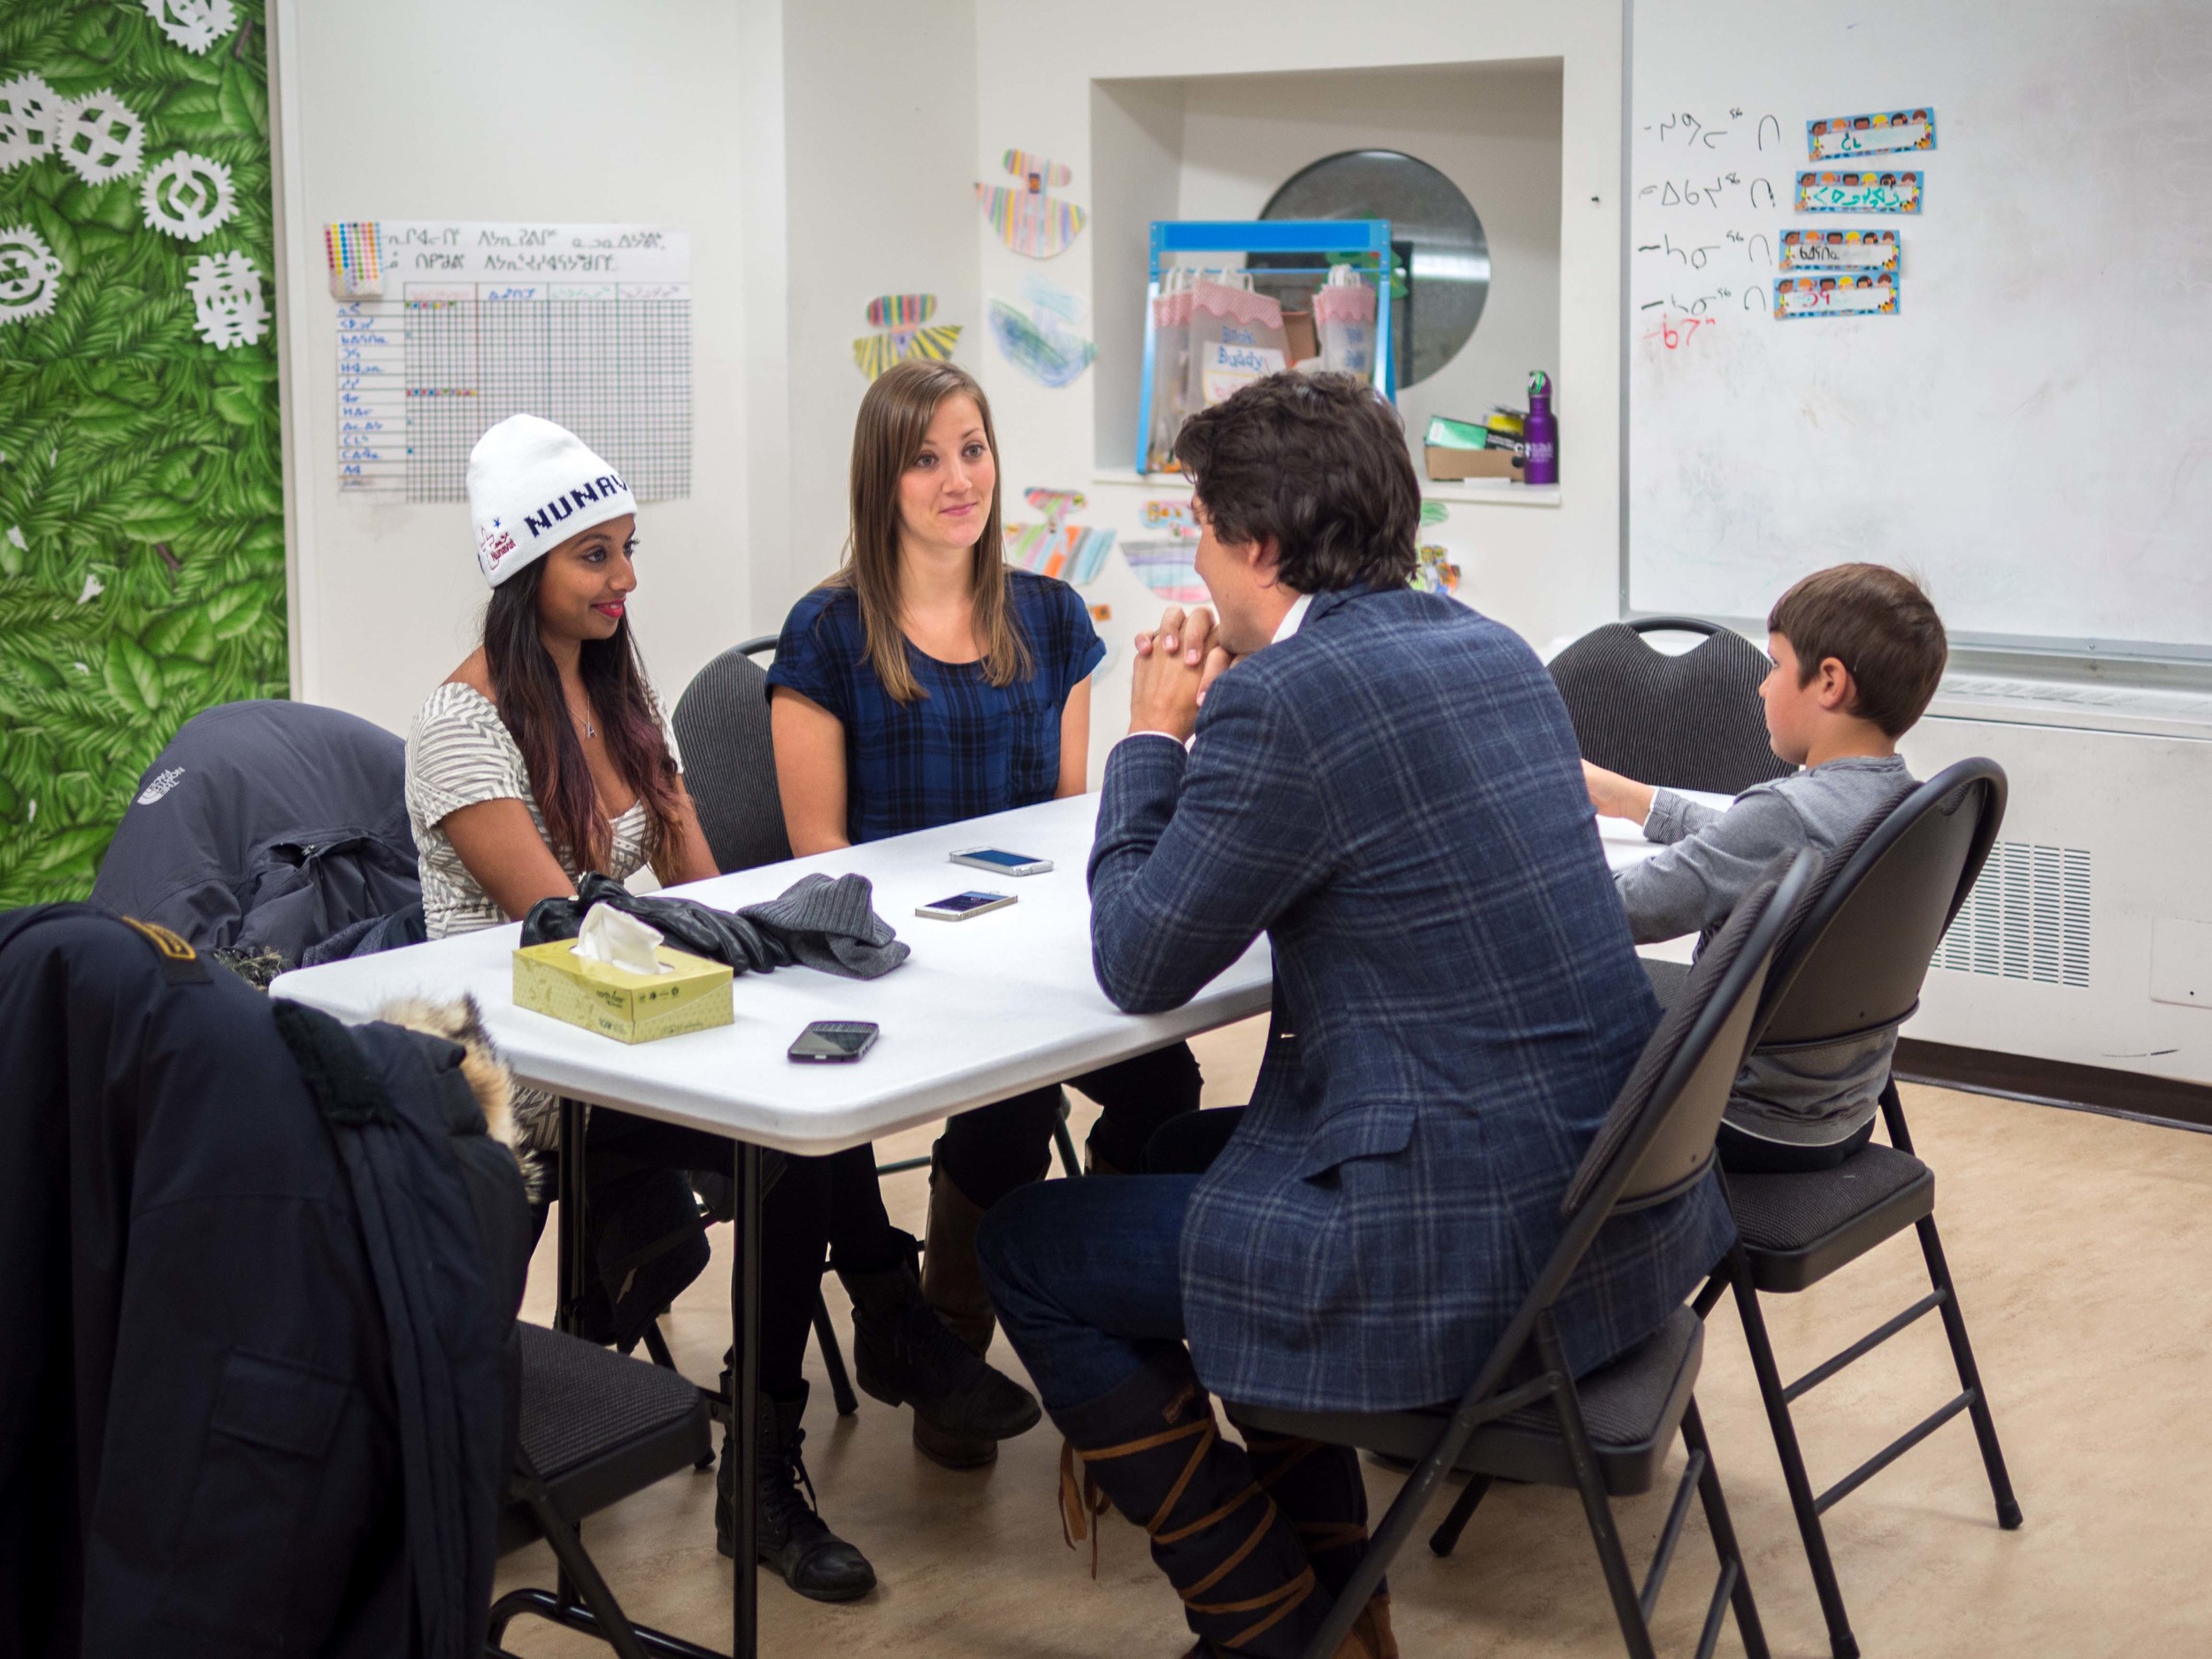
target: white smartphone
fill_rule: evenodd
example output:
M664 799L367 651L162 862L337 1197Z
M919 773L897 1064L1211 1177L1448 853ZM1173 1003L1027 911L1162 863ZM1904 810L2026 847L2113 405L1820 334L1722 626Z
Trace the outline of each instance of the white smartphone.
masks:
M952 921L961 920L1015 903L1018 895L978 890L964 892L918 907L916 912L918 917Z
M956 851L949 855L950 862L1006 875L1019 877L1051 872L1055 867L1052 861L1022 855L995 848L977 847Z

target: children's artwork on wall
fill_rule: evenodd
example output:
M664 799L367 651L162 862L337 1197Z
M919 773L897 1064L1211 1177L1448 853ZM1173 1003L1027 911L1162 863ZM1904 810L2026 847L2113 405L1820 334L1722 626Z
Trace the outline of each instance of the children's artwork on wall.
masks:
M1919 214L1922 210L1922 175L1916 171L1870 170L1801 172L1796 175L1795 206L1800 212L1834 212Z
M1198 528L1194 507L1190 498L1147 500L1143 506L1144 522L1148 529L1168 527L1179 532L1187 531L1194 535Z
M1421 503L1419 525L1424 528L1446 522L1450 515L1448 504L1440 500L1424 499Z
M1163 537L1123 541L1123 557L1132 571L1156 596L1171 603L1188 605L1210 603L1210 595L1195 570L1194 555L1200 540L1196 530L1173 533Z
M1778 264L1785 271L1887 272L1895 274L1899 266L1900 244L1895 230L1845 230L1790 229L1780 234Z
M1002 155L1003 169L1018 181L1012 186L977 183L976 195L990 224L1009 249L1031 258L1048 259L1066 251L1087 219L1083 209L1048 192L1071 181L1070 168L1032 152L1011 148Z
M1080 297L1038 276L1025 281L1023 305L994 297L988 303L988 319L992 336L1002 356L1017 369L1047 387L1057 388L1073 382L1095 357L1095 346L1079 332L1087 309Z
M1080 491L1033 486L1024 492L1027 503L1044 515L1041 522L1010 523L1004 526L1004 556L1009 563L1080 587L1096 580L1115 541L1115 531L1066 524L1066 515L1084 509L1087 500Z
M1779 278L1774 280L1774 316L1777 320L1825 316L1895 314L1899 304L1899 280L1885 272Z
M949 359L962 331L961 326L932 323L937 306L936 296L926 293L882 296L869 303L866 320L886 332L858 337L852 342L856 364L871 381L895 363L915 357L940 362Z
M1846 159L1857 155L1934 150L1937 146L1933 110L1922 108L1829 118L1807 122L1808 156L1811 160Z
M1448 549L1441 545L1424 544L1417 548L1418 562L1410 584L1417 590L1450 595L1457 592L1462 578L1460 567L1451 561Z

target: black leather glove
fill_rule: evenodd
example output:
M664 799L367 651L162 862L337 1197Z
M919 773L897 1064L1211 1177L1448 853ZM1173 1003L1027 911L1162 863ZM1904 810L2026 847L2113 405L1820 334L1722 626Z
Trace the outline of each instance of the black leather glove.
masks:
M619 882L595 871L583 876L574 897L547 898L534 905L522 924L522 943L526 946L578 936L585 915L596 904L609 904L657 928L672 948L727 964L736 972L765 972L795 960L787 946L735 913L721 911L692 900L660 895L636 896Z

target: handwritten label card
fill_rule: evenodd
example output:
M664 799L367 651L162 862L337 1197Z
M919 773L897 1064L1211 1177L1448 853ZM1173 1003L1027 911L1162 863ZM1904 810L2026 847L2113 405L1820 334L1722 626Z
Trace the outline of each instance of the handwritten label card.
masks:
M1933 150L1937 147L1934 111L1924 108L1832 118L1807 122L1808 156L1812 160L1847 159L1860 155Z
M1883 314L1894 314L1898 309L1898 280L1889 273L1854 275L1806 276L1777 279L1773 283L1774 319L1781 320L1811 317Z
M1786 271L1898 272L1900 245L1894 230L1839 230L1790 229L1780 234L1778 265Z
M1916 171L1802 171L1796 175L1796 210L1801 212L1833 212L1918 214L1922 210L1922 175Z

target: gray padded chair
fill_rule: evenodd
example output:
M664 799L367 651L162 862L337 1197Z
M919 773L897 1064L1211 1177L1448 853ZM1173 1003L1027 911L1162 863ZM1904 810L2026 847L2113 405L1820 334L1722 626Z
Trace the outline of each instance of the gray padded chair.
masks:
M671 719L686 768L686 782L718 869L726 873L787 860L792 856L777 791L764 670L753 658L775 648L775 636L760 636L726 649L699 672L680 698Z
M1794 770L1771 753L1756 690L1772 665L1763 653L1740 634L1698 618L1659 616L1604 625L1564 649L1549 667L1568 709L1582 756L1595 764L1645 783L1677 789L1734 794ZM1677 657L1655 650L1643 636L1666 631L1705 635L1702 643Z
M1768 1648L1693 1393L1701 1358L1701 1322L1684 1307L1636 1348L1578 1379L1570 1374L1552 1310L1601 1227L1615 1215L1663 1203L1690 1191L1714 1169L1714 1141L1733 1079L1753 1035L1763 987L1793 910L1814 879L1819 860L1809 851L1746 897L1694 968L1632 1069L1561 1201L1562 1238L1463 1400L1422 1410L1376 1413L1300 1412L1241 1403L1230 1409L1233 1419L1270 1432L1417 1459L1329 1617L1307 1647L1306 1659L1325 1659L1347 1634L1448 1471L1468 1474L1468 1484L1430 1542L1434 1554L1448 1555L1492 1480L1502 1478L1571 1487L1579 1493L1631 1659L1654 1659L1650 1619L1694 1499L1701 1500L1720 1566L1696 1654L1709 1659L1732 1606L1748 1659L1766 1659ZM1652 1489L1678 1432L1689 1455L1641 1588L1632 1580L1609 1500Z
M2001 1529L2023 1524L1932 1213L1934 1173L1916 1156L1894 1081L1879 1096L1890 1144L1871 1143L1832 1171L1799 1174L1738 1174L1724 1179L1740 1238L1695 1303L1701 1317L1732 1289L1836 1659L1857 1655L1820 1516L1956 1415L1968 1414L1975 1430ZM1932 954L1977 879L2001 826L2007 791L2005 773L1993 760L1963 760L1916 788L1835 849L1791 928L1764 994L1755 1052L1781 1054L1893 1029L1914 1012ZM1814 1494L1794 1430L1790 1404L1931 1311L1939 1312L1961 1385L1956 1395L1822 1493ZM1932 1287L1928 1295L1793 1382L1783 1384L1758 1298L1806 1290L1909 1226L1916 1228Z

